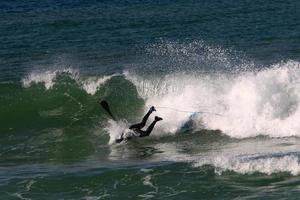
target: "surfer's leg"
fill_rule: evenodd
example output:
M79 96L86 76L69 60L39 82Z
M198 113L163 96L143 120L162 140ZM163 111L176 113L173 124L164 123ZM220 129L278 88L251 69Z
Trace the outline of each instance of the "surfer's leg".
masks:
M141 130L140 132L139 130L140 136L140 137L144 137L149 136L153 129L155 125L158 121L163 120L161 119L163 118L159 117L156 116L154 121L150 124L146 131Z
M143 121L137 124L132 125L128 128L131 129L142 129L145 125L149 117L153 111L156 111L154 107L152 106L143 118L142 120Z

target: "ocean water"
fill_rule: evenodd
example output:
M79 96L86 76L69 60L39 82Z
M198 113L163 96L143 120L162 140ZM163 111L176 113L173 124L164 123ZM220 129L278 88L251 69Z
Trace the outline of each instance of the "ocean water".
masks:
M293 0L286 1L230 0L225 1L211 0L196 1L166 0L99 1L95 0L40 0L16 1L0 0L0 199L188 199L298 199L300 192L300 35L300 2ZM148 121L148 125L155 115L163 117L149 137L116 144L113 142L129 124L139 122L152 104L157 110ZM106 99L118 121L113 121L99 105L99 99Z

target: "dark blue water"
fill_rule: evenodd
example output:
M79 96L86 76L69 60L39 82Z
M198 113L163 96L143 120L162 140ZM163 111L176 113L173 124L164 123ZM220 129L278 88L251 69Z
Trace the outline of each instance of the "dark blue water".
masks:
M89 72L110 73L123 69L128 64L142 62L145 57L145 48L149 45L164 41L189 42L197 40L205 41L207 45L215 45L235 50L259 63L268 64L289 59L296 59L299 52L299 38L300 30L298 9L300 4L296 1L171 1L40 1L1 1L0 12L0 44L2 48L0 54L1 80L19 79L33 68L39 68L56 64L71 65Z

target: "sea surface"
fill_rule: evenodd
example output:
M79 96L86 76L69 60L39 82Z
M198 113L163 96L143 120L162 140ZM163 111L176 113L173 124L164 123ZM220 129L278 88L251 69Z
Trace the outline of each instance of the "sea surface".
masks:
M299 199L300 189L300 1L292 0L198 0L43 0L0 0L0 199L6 200L15 199L71 199L93 200L104 199L188 199ZM156 115L162 117L149 137L136 139L118 144L114 142L126 127L139 121L152 105L156 107L156 112L152 114L146 128ZM99 100L106 100L117 120L113 121L99 104Z

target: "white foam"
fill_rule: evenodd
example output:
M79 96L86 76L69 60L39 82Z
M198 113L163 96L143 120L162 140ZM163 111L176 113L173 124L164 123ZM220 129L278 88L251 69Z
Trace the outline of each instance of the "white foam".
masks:
M213 166L216 174L220 175L224 172L228 171L232 171L243 174L250 174L258 172L270 175L270 174L275 173L287 172L293 175L300 175L300 164L297 150L298 148L298 140L294 141L290 138L285 141L296 145L282 145L282 139L254 140L247 141L243 140L238 143L221 144L216 146L212 144L207 150L192 154L183 152L178 145L170 143L160 143L154 146L155 148L159 149L162 153L153 155L153 160L159 160L181 162L187 162L192 164L192 166L198 168L207 165ZM192 148L195 150L198 146Z
M67 69L55 70L37 71L32 72L24 78L21 81L24 87L29 87L33 84L39 83L43 83L44 84L46 89L51 89L53 86L55 82L55 80L59 74L66 73L70 75L73 79L77 79L78 73L78 71L71 68L65 68Z
M89 77L86 79L80 77L80 75L79 71L72 68L65 68L67 69L54 70L38 71L34 71L32 72L21 80L23 86L27 88L35 84L39 83L43 83L45 87L47 90L52 89L58 76L62 74L66 74L72 79L76 81L79 86L83 89L89 94L94 95L100 88L103 85L110 79L116 75L105 76L97 77Z
M120 138L121 135L127 127L129 127L127 122L125 120L121 121L108 120L108 125L105 129L107 133L108 133L110 137L109 144L113 144L114 143L116 139Z
M161 78L153 79L146 79L131 73L124 73L128 80L135 84L140 96L146 100L146 106L145 110L151 105L162 107L176 108L178 110L204 111L198 119L199 124L203 125L208 129L218 129L229 136L238 138L253 137L259 135L267 135L273 137L300 136L300 110L299 106L300 100L300 67L298 62L293 61L289 61L285 63L280 63L258 72L246 72L238 74L195 74L178 73L170 74ZM165 119L160 127L163 132L175 133L178 129L189 117L191 113L183 112L177 112L171 109L159 108L157 114Z
M256 172L264 173L269 175L273 173L286 172L290 173L293 175L297 175L300 173L300 169L299 158L294 155L287 155L279 157L274 157L264 156L260 158L256 158L255 156L235 156L223 154L217 154L215 155L210 155L209 157L200 159L199 161L194 163L194 167L199 167L205 165L211 165L215 167L215 173L220 174L229 170L244 174L250 174Z
M81 83L83 84L82 86L85 91L89 94L94 95L101 86L101 85L105 84L105 82L112 78L115 75L110 75L112 76L105 76L98 78L100 77L90 77L86 80L85 80Z
M221 175L225 172L230 171L243 174L250 174L258 172L270 175L269 174L286 172L292 175L299 175L300 173L299 152L296 151L299 149L299 139L291 138L283 138L279 139L275 138L271 138L264 140L255 139L245 140L240 140L239 142L210 144L203 150L203 146L196 143L190 143L189 147L180 144L176 142L168 143L165 142L161 143L154 142L152 148L159 150L160 153L151 155L150 161L166 161L190 163L193 167L198 168L208 165L214 167L215 172L217 175ZM129 160L136 157L138 153L135 148L131 148L127 145L117 146L112 145L110 149L109 160ZM150 177L144 177L144 184L151 186ZM193 154L189 153L186 148L193 149ZM140 170L145 173L149 171ZM290 145L284 145L284 143L288 144Z

